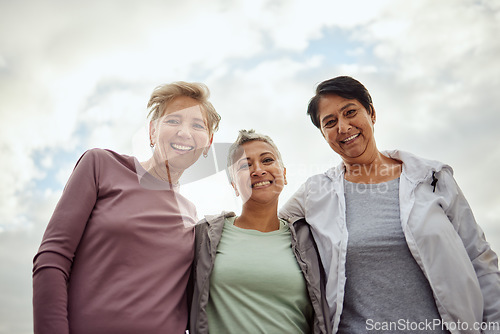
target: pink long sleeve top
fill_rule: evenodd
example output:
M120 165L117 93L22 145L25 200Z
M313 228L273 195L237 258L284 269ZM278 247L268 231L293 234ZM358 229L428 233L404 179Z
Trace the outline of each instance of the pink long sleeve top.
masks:
M186 289L193 257L194 235L193 227L196 221L196 212L193 204L165 183L155 179L143 169L135 158L118 154L109 150L93 149L85 153L78 162L67 184L48 225L38 252L34 258L33 286L34 328L38 334L138 334L184 333L188 316Z

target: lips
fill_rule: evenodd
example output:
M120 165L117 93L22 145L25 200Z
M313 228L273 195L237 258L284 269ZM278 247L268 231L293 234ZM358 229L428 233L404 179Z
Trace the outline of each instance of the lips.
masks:
M346 144L352 141L360 135L360 133L356 133L358 134L355 134L345 139L340 141L342 144Z
M171 143L170 146L174 149L178 151L186 152L190 151L194 149L194 146L186 145L175 143Z
M261 187L269 185L273 182L271 181L260 181L252 184L252 188L259 187Z

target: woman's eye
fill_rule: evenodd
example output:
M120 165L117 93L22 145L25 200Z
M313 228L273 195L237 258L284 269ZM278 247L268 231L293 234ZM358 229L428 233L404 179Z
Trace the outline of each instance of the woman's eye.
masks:
M244 169L248 169L250 165L247 163L244 163L240 164L238 168L239 170Z
M167 119L166 118L165 123L175 125L181 123L178 120L174 119Z
M206 128L204 124L194 123L193 126L195 129L203 130L207 129Z
M270 158L265 158L263 161L263 163L269 163L267 164L274 162L274 159Z
M325 128L329 128L333 127L336 123L336 120L331 120L327 121L324 125Z
M354 109L350 110L349 109L346 113L346 116L354 115L356 112L356 110Z

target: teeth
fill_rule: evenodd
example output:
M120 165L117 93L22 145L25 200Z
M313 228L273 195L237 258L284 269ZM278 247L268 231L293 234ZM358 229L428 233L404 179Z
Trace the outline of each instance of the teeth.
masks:
M359 135L359 133L354 135L353 135L341 141L344 143L349 141L355 138Z
M184 151L188 151L193 149L193 147L191 146L186 146L172 143L171 146L175 149L176 149Z
M263 181L261 182L256 183L251 187L257 187L267 185L271 183L270 181Z

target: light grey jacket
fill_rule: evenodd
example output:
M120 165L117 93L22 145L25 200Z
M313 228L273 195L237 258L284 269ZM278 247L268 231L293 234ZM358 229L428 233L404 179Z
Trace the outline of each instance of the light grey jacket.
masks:
M235 216L234 212L225 212L219 215L208 216L196 226L195 257L192 269L192 277L194 281L194 287L190 318L190 334L199 334L208 333L208 322L206 308L209 298L210 278L214 263L217 248L222 234L225 218ZM325 275L318 254L317 249L308 225L304 219L288 219L291 235L291 245L296 258L305 278L308 292L314 312L312 327L314 334L331 334L331 329L328 307L325 296Z
M438 310L443 322L450 324L451 333L482 333L473 328L482 322L500 322L500 275L497 256L486 241L482 230L476 223L469 205L455 181L451 167L436 161L426 160L405 152L395 150L382 153L403 162L403 169L400 178L400 211L402 228L410 251L430 283ZM345 266L348 236L346 225L344 187L344 165L340 164L324 173L310 177L284 206L279 213L281 217L304 217L310 225L320 253L327 277L327 296L334 333L337 332L343 305L345 282ZM459 322L467 325L455 326ZM461 330L467 326L469 331Z

